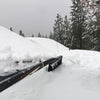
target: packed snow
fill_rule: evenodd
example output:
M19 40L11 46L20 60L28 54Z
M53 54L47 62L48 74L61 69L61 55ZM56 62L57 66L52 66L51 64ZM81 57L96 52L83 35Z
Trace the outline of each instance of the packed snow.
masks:
M31 59L32 60L32 64L34 64L40 60L45 60L51 57L55 57L61 55L63 56L63 63L55 70L51 72L47 72L47 68L48 66L43 68L37 72L25 78L19 82L15 84L9 88L0 93L0 100L100 100L100 52L81 50L70 50L62 45L54 41L54 40L42 38L25 38L18 35L2 27L0 27L0 40L2 41L0 44L0 72L11 71L17 68L18 66L19 70L23 65L22 61ZM19 65L15 65L14 61L20 61ZM24 64L25 67L30 65L30 64L25 63L27 64Z

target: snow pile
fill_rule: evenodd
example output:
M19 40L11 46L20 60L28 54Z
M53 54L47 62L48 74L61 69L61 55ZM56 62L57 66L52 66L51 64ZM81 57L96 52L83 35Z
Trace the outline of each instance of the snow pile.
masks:
M41 60L45 60L51 58L51 57L55 57L61 54L61 53L58 52L58 50L62 49L58 47L64 47L64 51L67 52L68 50L68 48L66 48L60 44L55 41L48 39L41 39L37 38L31 39L30 40L26 38L20 36L13 32L12 32L9 30L1 26L0 27L0 73L5 72L11 71L16 69L20 69L24 67L24 68L37 63ZM23 61L30 61L30 63L25 63L24 65ZM17 61L20 63L15 63Z
M22 59L20 60L25 59L29 59L33 58L32 59L37 57L37 58L41 57L41 56L45 58L45 57L49 57L48 58L57 56L57 54L59 55L63 53L64 50L65 52L69 49L67 48L53 40L49 39L39 38L30 38L31 41L30 41L26 38L20 36L3 27L0 26L0 60L9 58L10 56L13 59L18 59L18 60ZM61 48L64 48L62 52Z
M0 27L0 73L4 71L4 72L7 71L8 71L15 68L16 67L15 62L15 61L19 61L27 59L33 59L31 60L35 59L34 60L38 59L38 60L42 58L39 58L41 54L40 54L39 50L40 51L37 45L33 43L32 43L29 41L18 35L13 32L12 32L9 30L1 26Z

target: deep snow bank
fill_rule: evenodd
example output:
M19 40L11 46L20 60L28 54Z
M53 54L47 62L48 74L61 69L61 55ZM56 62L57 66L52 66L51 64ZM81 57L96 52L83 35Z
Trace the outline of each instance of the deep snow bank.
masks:
M28 39L20 36L1 26L0 27L0 60L3 59L3 60L9 58L21 60L24 59L31 59L36 58L36 57L41 59L41 57L43 58L48 57L46 58L54 57L61 54L65 52L67 52L68 48L67 48L53 40L49 39L41 38L32 38L34 39L30 38Z
M55 57L62 54L66 52L68 52L68 48L67 48L53 40L49 39L35 38L32 39L32 37L30 40L26 38L22 37L15 33L1 26L0 27L0 73L5 72L11 71L16 69L20 69L24 67L24 68L32 65L37 63L41 60L45 60L51 58L51 57ZM22 61L24 60L25 61L30 61L30 63L25 63L25 65ZM18 61L19 63L17 64L14 62ZM63 52L62 50L63 48Z
M0 27L0 73L6 72L14 70L18 68L19 70L22 66L23 67L27 66L22 64L23 63L16 64L15 61L20 61L29 59L28 60L32 59L30 60L35 60L32 62L35 62L39 60L40 58L41 60L41 54L39 48L36 44L31 42L27 40L23 37L20 36L13 32L12 32L9 30L1 26Z

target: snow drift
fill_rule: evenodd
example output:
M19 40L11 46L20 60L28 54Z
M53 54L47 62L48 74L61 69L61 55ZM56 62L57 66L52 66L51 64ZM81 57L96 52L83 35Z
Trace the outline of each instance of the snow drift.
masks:
M30 39L25 38L1 26L0 27L0 67L1 65L0 69L0 73L12 71L18 69L24 68L32 65L37 63L41 60L46 60L52 57L55 57L61 54L59 50L60 50L62 46L63 48L63 49L66 53L68 50L69 49L60 44L55 41L54 41L50 39L34 38L33 40L32 38ZM30 63L25 63L24 65L23 61L30 61ZM16 61L20 63L17 64L15 63Z

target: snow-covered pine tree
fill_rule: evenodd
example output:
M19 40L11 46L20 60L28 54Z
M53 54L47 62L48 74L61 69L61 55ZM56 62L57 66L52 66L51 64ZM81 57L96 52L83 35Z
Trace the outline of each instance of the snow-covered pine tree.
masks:
M55 22L53 29L53 33L54 37L53 35L54 40L58 41L59 43L64 44L64 31L63 18L58 14L57 14Z
M82 3L82 0L72 0L72 4L74 4L70 7L72 8L71 11L72 9L71 14L71 34L72 40L71 38L72 42L71 40L72 49L83 49L83 45L85 45L83 42L83 34L84 34L86 30L86 26L85 22L86 18L86 13L84 9L84 7Z
M95 21L96 30L95 33L95 37L94 37L96 41L95 40L95 45L93 49L96 50L100 51L100 0L96 0L95 4L96 2L96 7L97 9L95 13L96 20Z
M19 32L19 36L20 35L24 37L25 36L23 32L22 31L21 29Z
M70 24L67 18L67 16L65 16L63 24L64 24L64 38L63 36L64 40L64 44L65 46L70 48L71 44L71 39L70 28Z
M100 0L83 0L83 3L85 7L85 11L86 10L88 14L87 15L87 20L89 31L90 31L88 37L90 39L91 43L91 49L95 50L99 50L100 52Z

